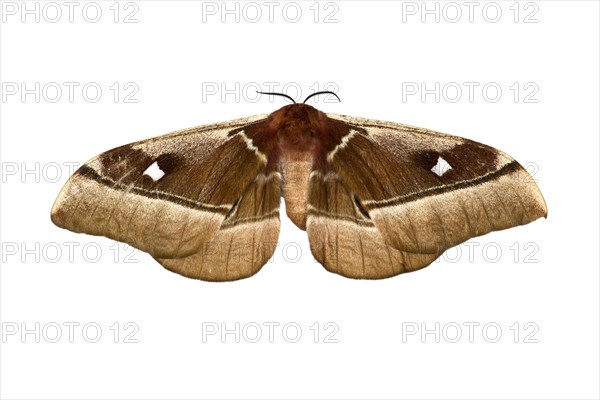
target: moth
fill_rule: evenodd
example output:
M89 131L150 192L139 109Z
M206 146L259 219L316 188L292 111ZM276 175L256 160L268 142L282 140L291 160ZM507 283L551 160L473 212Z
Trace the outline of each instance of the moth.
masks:
M547 215L547 207L540 191L525 169L507 154L475 141L403 124L324 113L304 103L315 94L336 94L326 91L311 94L303 103L289 104L272 113L186 129L112 149L93 158L76 171L61 190L52 208L51 219L58 226L76 232L105 236L126 243L151 255L167 269L187 277L209 281L230 281L248 277L258 272L274 253L280 229L279 208L283 196L287 215L297 227L307 232L312 254L327 270L350 278L373 279L385 278L420 269L430 264L446 250L476 236L528 223Z

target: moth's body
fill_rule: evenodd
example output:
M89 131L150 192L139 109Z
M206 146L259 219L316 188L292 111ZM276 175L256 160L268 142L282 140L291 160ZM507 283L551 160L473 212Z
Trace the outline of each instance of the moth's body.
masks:
M149 253L168 269L188 277L212 281L233 280L254 275L275 251L279 230L279 206L281 196L285 199L287 216L299 227L307 231L313 254L329 271L353 278L383 278L426 267L447 249L475 236L531 222L547 213L543 197L525 170L506 154L477 142L406 125L327 114L305 104L292 104L284 107L267 116L259 116L189 129L120 147L101 154L84 165L72 176L59 195L52 210L52 220L58 225L73 231L106 236L127 243Z
M293 104L284 107L270 115L267 120L267 132L276 137L276 145L270 158L271 162L275 163L282 176L283 185L282 194L285 200L287 216L300 228L306 230L306 209L308 197L308 184L311 171L315 168L323 167L326 161L321 158L324 151L322 144L328 132L324 127L327 123L327 115L306 104Z

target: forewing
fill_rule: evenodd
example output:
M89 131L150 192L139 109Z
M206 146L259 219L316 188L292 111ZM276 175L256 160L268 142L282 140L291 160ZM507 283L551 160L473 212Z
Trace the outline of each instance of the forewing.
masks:
M57 225L72 231L104 236L127 243L158 258L178 258L196 253L206 241L214 237L225 218L229 214L240 197L266 164L266 158L243 133L243 128L260 122L265 116L256 116L213 125L197 127L126 145L103 153L86 163L70 178L61 191L52 208L52 221ZM236 135L228 134L235 129Z
M470 238L490 232L528 223L547 215L546 204L536 184L522 166L506 154L491 147L466 139L406 125L328 114L331 119L349 124L348 132L339 145L329 152L327 159L329 163L356 197L388 244L395 248L412 253L428 253L437 254Z

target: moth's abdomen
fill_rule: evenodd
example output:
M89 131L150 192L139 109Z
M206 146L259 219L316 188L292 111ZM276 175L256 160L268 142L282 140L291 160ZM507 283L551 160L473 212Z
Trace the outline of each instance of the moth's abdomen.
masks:
M301 229L306 231L306 212L308 193L308 183L309 177L313 164L313 157L311 152L288 152L283 156L281 169L283 177L283 195L286 207L286 213L293 223Z

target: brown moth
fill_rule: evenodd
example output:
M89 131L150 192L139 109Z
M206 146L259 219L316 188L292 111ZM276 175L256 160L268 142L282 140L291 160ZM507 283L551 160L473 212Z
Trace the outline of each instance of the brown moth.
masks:
M254 275L273 255L278 238L280 197L284 196L287 215L299 229L307 231L313 255L327 270L351 278L377 279L417 270L430 264L446 250L473 237L527 223L547 215L546 203L534 181L519 163L501 151L467 139L402 124L324 113L306 104L293 103L272 113L187 129L127 145L102 153L78 169L64 186L54 204L51 217L54 224L72 231L105 236L131 245L150 254L167 269L190 278L212 281L230 281Z

